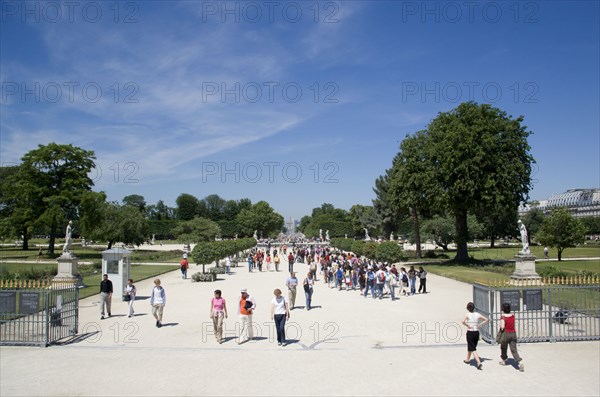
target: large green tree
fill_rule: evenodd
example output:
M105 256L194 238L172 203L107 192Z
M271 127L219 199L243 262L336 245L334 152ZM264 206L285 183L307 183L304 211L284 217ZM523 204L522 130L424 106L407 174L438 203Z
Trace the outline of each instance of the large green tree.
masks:
M133 206L127 205L122 206L115 202L105 203L100 210L101 223L89 231L87 227L84 229L87 237L94 240L107 241L109 250L116 242L139 245L148 240L148 228L147 221L139 209Z
M12 176L14 183L12 189L12 195L22 197L13 203L13 210L9 217L19 218L27 225L37 225L45 227L48 231L50 236L48 253L53 254L56 237L68 220L78 219L78 211L83 194L92 190L93 182L89 176L95 165L95 156L93 151L88 151L69 144L65 145L51 143L47 145L41 145L25 154L17 172ZM22 248L27 249L26 240Z
M427 170L433 174L429 181L433 192L431 196L437 209L449 211L455 217L457 253L455 259L459 262L468 262L467 242L468 236L467 215L472 208L494 211L495 206L516 208L521 203L526 201L532 185L531 174L533 159L527 139L531 133L522 123L524 117L512 118L502 111L487 104L480 105L473 102L467 102L448 112L441 113L428 125L426 139L426 157L428 164Z
M261 233L263 237L271 236L275 236L281 231L284 224L284 218L279 214L265 201L260 201L248 208L241 210L236 219L242 236L252 236L255 230L257 230L260 237Z
M188 243L197 243L201 241L214 241L216 237L220 235L221 230L218 224L208 219L200 217L195 217L194 219L187 221L180 222L177 227L174 228L173 232L179 242Z
M562 261L562 254L565 249L570 247L574 247L579 244L584 242L585 228L579 219L575 218L566 208L558 207L551 212L544 220L536 237L541 244L557 248L558 254L558 260Z
M0 167L0 235L3 237L9 237L22 238L22 250L28 250L28 242L31 237L37 221L43 211L44 205L41 195L37 192L38 188L27 179L21 179L19 174L20 166L12 166L8 167Z
M413 136L406 136L400 146L400 152L395 156L391 171L386 172L390 175L389 188L392 202L396 205L396 212L410 214L413 228L413 237L416 247L416 256L421 258L421 241L419 216L430 211L435 193L435 184L433 168L429 161L427 154L427 145L428 139L426 131L419 131Z
M125 196L122 200L124 205L130 205L135 207L139 209L140 211L141 212L145 214L146 210L146 202L143 196L135 194Z
M177 207L176 208L175 213L178 220L188 221L192 219L198 215L199 200L195 196L186 193L182 193L177 197L176 202Z

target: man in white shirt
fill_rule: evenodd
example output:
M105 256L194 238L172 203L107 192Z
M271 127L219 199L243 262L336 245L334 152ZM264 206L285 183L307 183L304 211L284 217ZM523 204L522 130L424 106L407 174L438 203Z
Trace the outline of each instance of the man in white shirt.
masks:
M286 281L286 285L288 289L288 298L290 310L294 309L295 305L296 294L298 282L298 280L296 277L295 272L291 272L289 277Z

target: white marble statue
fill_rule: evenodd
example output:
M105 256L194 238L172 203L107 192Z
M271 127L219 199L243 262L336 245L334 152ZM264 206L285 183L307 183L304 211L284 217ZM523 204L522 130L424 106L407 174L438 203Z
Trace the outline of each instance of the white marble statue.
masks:
M323 240L322 229L319 229L319 237L322 241Z
M326 230L326 240L329 241L330 239L329 230Z
M371 239L368 233L368 229L366 228L364 228L365 234L365 240L368 241Z
M523 254L530 254L530 251L528 239L528 234L527 230L525 226L521 220L518 220L518 228L520 232L522 245L522 250L518 253Z
M63 247L63 253L70 253L70 249L72 242L72 221L69 221L69 222L66 229L65 238L65 243Z
M257 230L255 230L253 236L254 239L258 240L257 234Z
M390 234L390 241L394 241L394 235L393 230Z

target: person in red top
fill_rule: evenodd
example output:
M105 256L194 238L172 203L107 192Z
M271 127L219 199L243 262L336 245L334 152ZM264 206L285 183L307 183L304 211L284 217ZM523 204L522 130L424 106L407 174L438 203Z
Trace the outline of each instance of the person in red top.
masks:
M524 371L524 365L520 356L517 350L517 337L515 327L515 319L514 314L511 313L511 308L509 303L502 303L502 311L505 313L501 316L500 325L500 329L504 331L500 348L501 348L501 358L500 365L507 365L506 360L508 359L507 348L510 346L511 353L518 365L518 369L522 372Z
M182 261L180 263L180 269L182 274L182 278L185 279L187 279L187 271L189 267L189 264L187 258L187 254L184 254L183 257Z

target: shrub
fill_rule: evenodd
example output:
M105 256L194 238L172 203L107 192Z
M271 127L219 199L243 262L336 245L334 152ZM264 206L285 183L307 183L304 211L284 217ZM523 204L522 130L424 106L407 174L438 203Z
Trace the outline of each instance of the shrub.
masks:
M224 267L214 267L210 269L209 272L215 274L225 274L226 272L226 268Z
M566 277L570 274L560 269L554 265L550 265L548 266L542 267L538 269L537 270L538 274L543 277Z
M216 274L212 272L206 273L197 272L197 273L192 274L191 278L193 282L212 282L216 280Z
M381 243L377 246L376 255L377 260L390 263L390 264L398 262L402 259L403 255L403 250L397 242L391 241Z

